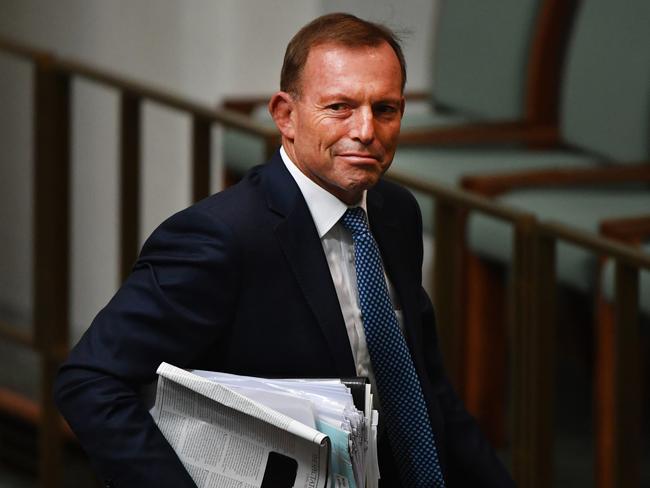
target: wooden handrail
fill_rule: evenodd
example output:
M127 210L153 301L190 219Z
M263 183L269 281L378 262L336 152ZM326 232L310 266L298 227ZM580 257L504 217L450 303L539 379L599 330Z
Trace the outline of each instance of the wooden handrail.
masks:
M34 343L34 339L32 331L27 331L7 323L0 321L0 337L11 341L15 343L20 344L27 347L33 347Z
M387 178L415 190L429 194L437 200L441 200L456 206L481 212L500 219L513 222L519 220L527 220L532 218L532 213L505 205L489 198L441 183L436 183L429 180L425 181L416 178L398 170L389 169L386 175Z
M33 47L18 41L0 35L0 50L17 57L35 61L43 58L52 56L50 51Z
M624 218L612 218L601 221L600 226L600 234L613 239L630 244L635 245L641 244L650 238L650 214L630 217Z
M649 270L650 270L650 255L634 247L609 238L586 231L570 227L565 224L550 220L538 222L539 232L543 235L549 237L563 240L589 250L599 255L607 255L628 265Z
M15 392L0 386L0 410L7 412L29 424L39 426L42 422L42 410L39 404L35 401L22 394ZM77 442L76 437L66 422L61 419L61 430L64 437L70 441Z
M82 63L61 58L57 60L56 65L58 69L129 93L140 98L147 99L174 109L194 115L215 123L220 124L262 137L277 137L277 131L233 110L225 109L219 109L198 103L176 94L156 88L146 84Z
M37 61L46 57L52 57L54 68L70 75L79 76L127 93L139 98L149 100L183 112L187 112L203 119L265 138L275 138L278 134L277 130L271 128L233 110L221 108L219 109L196 102L184 97L106 70L83 63L61 57L54 58L48 51L33 48L16 41L0 36L0 50L21 57Z

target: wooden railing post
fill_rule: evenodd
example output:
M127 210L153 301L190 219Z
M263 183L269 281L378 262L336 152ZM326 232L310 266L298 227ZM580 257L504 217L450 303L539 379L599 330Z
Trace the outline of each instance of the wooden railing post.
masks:
M534 237L533 220L527 219L516 222L513 234L513 260L511 272L511 293L509 317L512 328L512 361L513 419L513 471L518 487L532 487L530 480L531 460L534 450L531 445L531 434L530 430L531 412L530 398L531 366L530 357L531 353L532 311L531 303L534 298Z
M518 486L529 488L547 488L551 486L553 473L552 456L554 434L553 425L555 354L555 331L556 327L555 306L555 239L539 232L533 220L524 220L516 227L515 242L515 256L513 268L513 323L512 372L514 411L513 440L513 473Z
M616 259L615 292L615 328L614 332L615 350L615 407L613 467L614 471L614 486L619 488L640 486L641 414L641 397L638 312L639 270L634 266Z
M129 275L137 257L139 248L140 198L141 148L141 98L127 91L122 91L120 102L120 248L120 277L122 281Z
M41 405L39 459L39 482L41 487L58 487L61 482L61 421L53 400L53 382L62 354L68 346L69 298L69 230L70 126L70 76L56 70L53 58L45 56L35 62L34 147L34 238L33 242L34 310L34 329L35 345L41 359Z
M440 345L448 375L456 388L460 389L464 371L462 362L463 356L463 320L461 296L463 274L462 265L462 255L464 247L464 225L466 212L462 211L460 207L441 198L437 198L435 203L434 234L435 238L434 277L433 291Z
M198 201L210 195L210 190L211 134L212 123L207 119L196 115L193 117L192 134L192 180L193 184L192 195L193 201Z

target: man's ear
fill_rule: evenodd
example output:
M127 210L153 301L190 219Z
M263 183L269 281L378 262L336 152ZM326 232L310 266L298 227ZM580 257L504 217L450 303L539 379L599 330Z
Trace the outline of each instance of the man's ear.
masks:
M268 107L270 113L275 123L283 137L293 141L294 138L294 133L295 133L293 112L295 103L293 97L287 92L280 91L273 95L269 102Z

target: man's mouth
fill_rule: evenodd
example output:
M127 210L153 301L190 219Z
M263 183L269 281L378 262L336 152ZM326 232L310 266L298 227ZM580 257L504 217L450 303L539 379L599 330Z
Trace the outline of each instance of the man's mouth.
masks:
M381 160L379 156L371 153L359 152L344 152L336 155L353 163L366 164L373 164Z

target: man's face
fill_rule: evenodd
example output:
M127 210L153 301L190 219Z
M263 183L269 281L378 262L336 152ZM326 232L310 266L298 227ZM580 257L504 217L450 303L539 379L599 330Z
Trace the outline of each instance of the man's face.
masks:
M347 204L358 203L363 191L373 186L390 165L395 152L404 105L400 64L392 48L386 43L374 47L349 48L334 44L319 45L311 49L300 79L300 92L298 97L290 97L290 131L283 132L285 149L291 158L308 177Z

